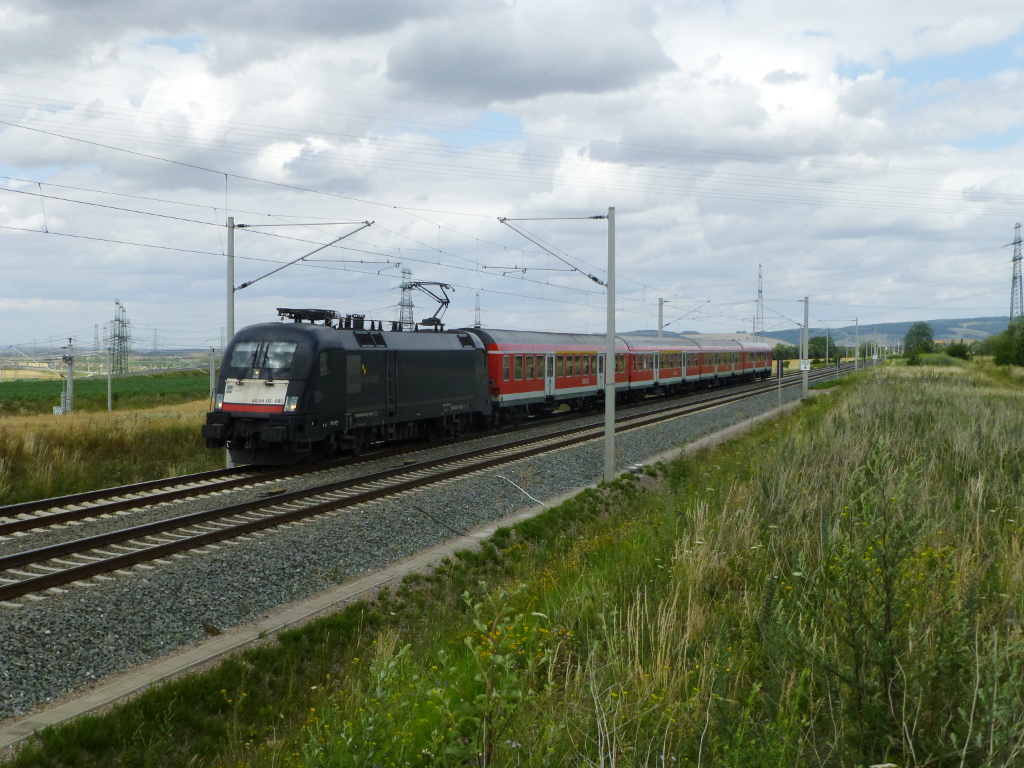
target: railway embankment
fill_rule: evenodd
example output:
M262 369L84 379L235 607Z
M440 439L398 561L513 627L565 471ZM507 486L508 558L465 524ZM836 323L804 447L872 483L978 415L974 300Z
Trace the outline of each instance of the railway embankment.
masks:
M263 537L256 537L133 576L112 575L96 583L28 603L18 610L0 610L0 637L5 647L0 675L7 673L0 717L15 715L84 685L207 638L211 626L219 630L258 620L280 605L310 597L341 582L375 570L534 503L533 499L552 499L596 481L603 474L603 447L593 443L431 487L399 499L385 500ZM779 396L774 392L617 436L617 460L622 468L772 408ZM207 497L177 503L172 514L160 506L138 513L148 518L208 509L224 502ZM394 466L396 458L331 472L340 478ZM75 534L76 527L39 532L32 537L47 545ZM428 457L459 453L463 447L447 444L427 451ZM100 532L118 523L116 516L89 524ZM501 444L507 437L494 435L476 442ZM28 538L5 545L14 552L23 548ZM783 400L797 396L795 389L783 390ZM246 499L259 496L261 489L244 492ZM547 432L549 426L528 431Z
M43 736L15 758L14 765L179 765L195 759L209 765L489 764L558 765L588 760L634 764L1013 764L1024 740L1024 703L1018 677L1024 655L1021 552L1021 390L1018 384L974 370L885 368L717 449L665 464L581 495L497 534L477 551L463 551L375 596L241 653L203 675L178 678L98 717L80 719ZM25 657L38 688L76 652L60 642L124 650L127 638L146 637L153 605L188 632L227 604L229 612L291 572L313 589L347 574L318 574L313 544L332 544L324 530L301 526L284 547L204 557L209 566L189 590L123 578L102 589L124 590L119 614L109 601L62 612L70 624L51 656ZM571 459L538 460L432 491L381 505L374 513L391 535L372 538L353 516L335 546L366 559L409 535L409 547L430 541L429 516L463 528L522 505L522 491L541 499L557 495L559 475L600 474L600 448ZM29 618L43 616L45 602L3 615L6 637L55 634ZM634 462L659 451L660 438L636 435L642 457L623 439L624 457ZM701 420L694 435L725 426ZM687 439L679 433L665 436L665 448ZM106 611L95 624L83 617L94 610Z

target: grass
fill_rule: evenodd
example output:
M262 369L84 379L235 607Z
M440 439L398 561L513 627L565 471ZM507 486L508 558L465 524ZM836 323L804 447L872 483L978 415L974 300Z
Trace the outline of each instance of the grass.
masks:
M74 413L61 416L11 416L0 419L0 505L9 504L223 467L223 453L207 450L199 430L208 405L203 401L189 405L130 412Z
M953 357L944 353L926 353L918 355L916 364L924 366L955 367L966 367L970 366L970 362L959 358Z
M115 410L139 409L193 402L209 396L209 376L201 371L185 373L161 374L118 378L112 381L112 399ZM53 407L60 405L60 397L65 383L63 379L51 380L21 380L0 382L0 415L52 414ZM107 382L105 378L78 378L74 385L74 406L76 412L95 412L107 410Z
M1024 749L1024 631L1024 532L1022 528L1024 397L1019 378L997 377L975 368L885 367L721 448L588 492L495 536L478 552L462 552L431 573L407 576L399 587L234 657L211 673L184 678L107 713L42 733L10 763L17 766L115 765L278 766L418 765L825 766L999 766L1020 763Z

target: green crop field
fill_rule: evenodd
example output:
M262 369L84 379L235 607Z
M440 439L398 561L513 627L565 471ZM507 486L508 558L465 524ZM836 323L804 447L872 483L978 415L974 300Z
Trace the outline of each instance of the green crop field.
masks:
M174 373L116 378L112 382L114 410L135 409L182 403L205 399L209 396L209 376L206 372L197 371L189 373ZM54 406L60 405L60 398L65 382L61 380L23 380L0 382L0 415L25 415L51 413ZM74 382L74 406L76 411L101 411L107 409L107 380L103 378L83 379Z

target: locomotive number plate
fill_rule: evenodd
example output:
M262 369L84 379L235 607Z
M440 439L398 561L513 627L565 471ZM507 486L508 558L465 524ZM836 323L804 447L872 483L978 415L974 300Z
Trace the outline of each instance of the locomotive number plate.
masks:
M283 411L288 385L288 381L247 380L237 381L228 381L225 386L223 410L240 410L266 412L279 412Z

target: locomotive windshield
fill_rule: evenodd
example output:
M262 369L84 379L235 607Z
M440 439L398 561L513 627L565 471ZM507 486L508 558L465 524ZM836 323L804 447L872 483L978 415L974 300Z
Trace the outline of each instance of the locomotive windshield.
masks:
M297 342L261 341L240 341L233 346L226 376L239 379L247 378L262 379L289 378L297 346Z

